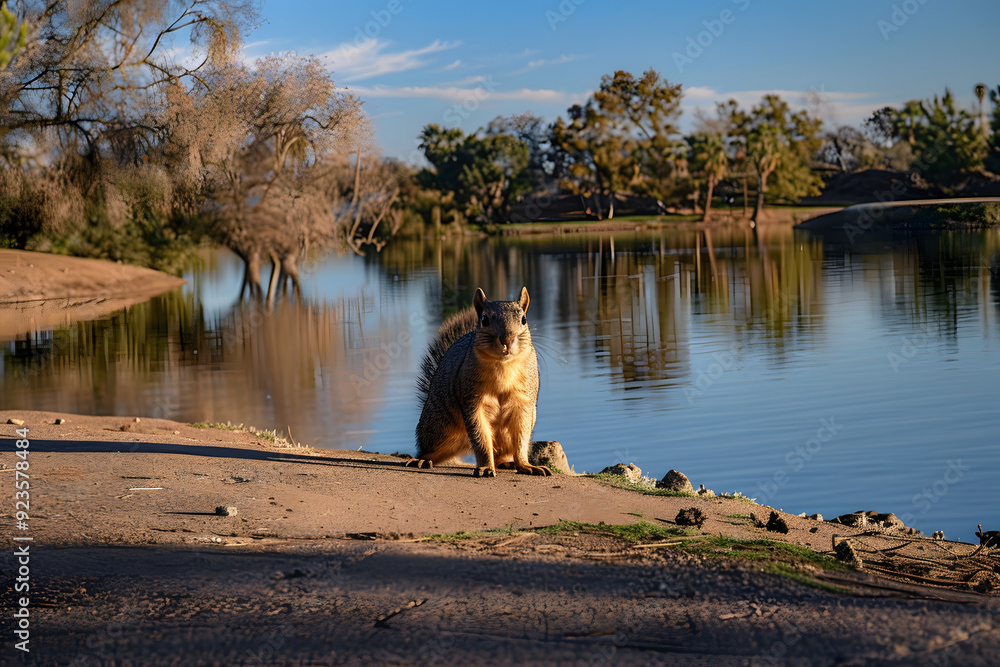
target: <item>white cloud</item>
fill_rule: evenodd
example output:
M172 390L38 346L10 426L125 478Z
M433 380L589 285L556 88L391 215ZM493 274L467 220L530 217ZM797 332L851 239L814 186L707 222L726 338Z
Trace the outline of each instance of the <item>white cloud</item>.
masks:
M817 112L826 123L833 126L858 124L876 110L894 102L874 99L875 93L861 92L813 90L757 90L722 92L710 87L700 86L685 87L682 105L686 113L699 109L713 115L716 103L734 99L743 109L749 109L758 104L764 96L769 94L778 95L794 109L809 109Z
M338 79L344 81L357 81L421 68L430 64L424 56L456 48L461 42L444 42L438 39L423 48L394 52L386 52L389 42L381 42L376 39L371 39L358 46L348 43L343 43L337 48L320 55L321 60L326 60Z
M548 89L537 89L523 88L506 91L497 89L501 86L488 78L481 77L481 86L406 86L402 87L372 86L351 86L350 91L362 98L412 98L439 99L459 103L475 101L516 101L559 104L569 105L583 102L590 96L591 92L573 93Z
M511 75L517 75L526 73L540 68L545 66L558 65L578 60L580 56L572 55L562 55L558 58L549 60L543 59L539 59L530 61L522 68L511 73Z
M459 58L452 63L444 67L444 71L450 71L455 69L463 63Z

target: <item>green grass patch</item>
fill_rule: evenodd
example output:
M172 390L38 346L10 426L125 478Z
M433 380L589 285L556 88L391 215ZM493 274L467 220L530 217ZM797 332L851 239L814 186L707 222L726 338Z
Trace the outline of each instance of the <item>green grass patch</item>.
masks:
M776 562L765 565L765 571L788 578L801 584L819 589L828 592L841 595L853 595L853 591L837 586L819 581L803 573L784 563Z
M632 524L608 524L602 523L594 524L565 520L551 526L535 529L535 533L552 535L568 533L579 533L612 536L633 543L672 538L689 534L685 529L674 526L662 526L643 521Z
M636 483L630 482L621 475L615 475L607 473L596 473L588 476L603 484L617 488L640 492L646 495L691 497L694 498L698 497L696 494L687 492L677 492Z
M726 516L728 517L726 518L749 520L749 515L745 514L731 514Z
M197 422L190 425L195 428L208 429L215 429L235 431L240 431L244 430L242 424L238 425L206 422Z
M809 564L820 568L843 570L846 566L830 556L817 553L805 547L766 539L742 539L720 536L706 536L705 538L688 542L682 547L690 552L709 557L734 557L757 561L766 560L781 562Z
M283 437L277 435L277 431L271 431L259 429L252 426L246 427L242 424L236 425L229 423L196 422L189 425L195 428L208 429L215 429L233 431L246 432L275 444L286 446L289 444Z

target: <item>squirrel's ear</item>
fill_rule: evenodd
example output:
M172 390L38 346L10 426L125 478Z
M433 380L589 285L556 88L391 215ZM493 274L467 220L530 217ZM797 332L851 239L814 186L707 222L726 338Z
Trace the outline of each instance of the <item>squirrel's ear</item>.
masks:
M477 288L476 292L474 296L474 306L478 316L481 317L484 309L485 304L488 300L485 294L481 288Z
M529 295L526 287L522 287L519 299L519 304L521 307L523 312L526 313L528 309L529 303Z

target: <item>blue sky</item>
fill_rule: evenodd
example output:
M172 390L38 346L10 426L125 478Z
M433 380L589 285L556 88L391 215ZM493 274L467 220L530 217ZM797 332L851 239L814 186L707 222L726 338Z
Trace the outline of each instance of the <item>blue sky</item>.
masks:
M941 93L948 85L961 103L971 108L975 101L972 89L980 81L994 88L1000 81L1000 1L945 2L941 0L872 1L733 0L614 3L598 0L507 0L487 3L404 0L368 0L360 2L264 1L262 12L264 23L247 38L246 52L251 58L275 51L317 55L331 70L336 83L360 95L375 125L384 154L412 161L418 158L415 138L426 123L438 123L472 132L497 116L530 111L551 121L574 103L585 101L604 75L621 68L636 74L652 67L685 90L682 129L691 129L696 108L712 109L715 102L733 97L749 107L765 92L778 91L794 106L806 105L812 90L825 102L818 109L828 124L857 124L875 108Z

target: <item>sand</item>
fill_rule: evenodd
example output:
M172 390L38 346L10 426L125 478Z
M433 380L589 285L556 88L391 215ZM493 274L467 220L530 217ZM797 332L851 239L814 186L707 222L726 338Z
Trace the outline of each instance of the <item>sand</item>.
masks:
M7 505L4 532L30 537L30 655L41 664L526 664L993 664L1000 645L1000 603L995 592L976 593L959 564L996 565L996 558L972 545L896 536L783 514L789 533L768 532L746 517L767 517L772 509L734 499L649 496L577 476L529 477L502 470L496 479L475 479L466 468L411 469L399 458L371 453L280 447L260 435L151 419L5 411L0 421L23 420L29 436L30 516L27 532L13 529L16 425L0 426L0 479ZM565 522L672 525L680 508L699 507L707 520L682 539L644 539L635 544L584 527L548 534L543 527ZM832 569L786 559L774 541L830 555L835 536L851 538L865 556L865 569ZM744 544L754 558L702 554L681 545L708 536L773 541ZM6 611L18 604L8 583L0 600ZM432 534L490 531L451 539L426 539ZM15 547L7 546L4 557L12 573ZM233 517L216 514L218 506L236 508Z
M151 269L99 260L17 250L0 249L0 342L29 332L66 326L75 321L100 318L184 284L182 279Z

